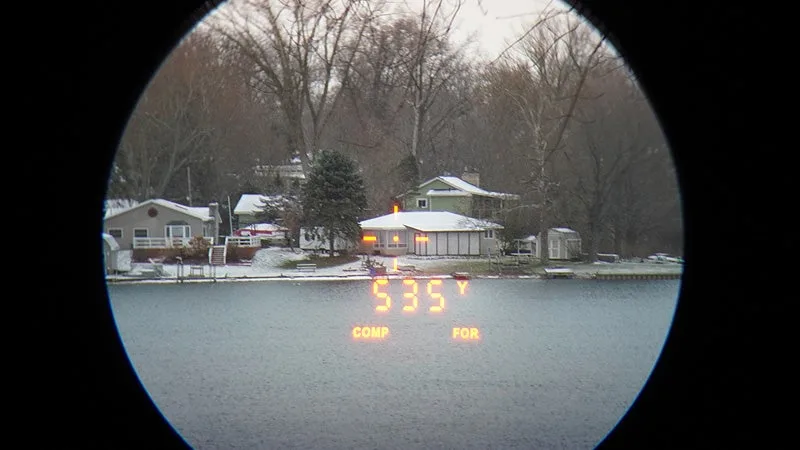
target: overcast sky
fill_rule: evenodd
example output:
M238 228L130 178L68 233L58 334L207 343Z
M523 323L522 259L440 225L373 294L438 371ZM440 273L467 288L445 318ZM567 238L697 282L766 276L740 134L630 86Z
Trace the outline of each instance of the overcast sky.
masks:
M568 9L567 5L557 0L465 0L457 20L460 24L458 31L454 36L464 40L471 32L476 32L477 44L482 52L491 60L506 48L508 42L512 42L525 31L525 25L535 21L544 9ZM407 0L409 4L422 4L422 0ZM453 0L445 0L446 3Z
M534 22L545 9L567 9L567 5L560 0L463 0L464 4L461 9L456 20L457 28L452 35L455 40L464 41L471 33L475 34L477 48L472 47L473 51L480 52L487 59L493 59L506 48L508 42L512 42L525 31L525 24ZM386 0L389 8L406 6L419 10L424 0ZM457 0L444 0L445 5L451 5ZM227 8L224 4L219 7L219 13ZM427 0L431 3L437 0Z

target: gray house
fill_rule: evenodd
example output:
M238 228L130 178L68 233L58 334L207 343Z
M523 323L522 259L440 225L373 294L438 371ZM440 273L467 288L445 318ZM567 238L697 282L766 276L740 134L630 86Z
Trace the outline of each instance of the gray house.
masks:
M113 236L121 249L156 248L167 248L187 246L190 239L195 236L202 236L213 244L217 244L221 220L218 203L211 203L206 207L191 207L161 199L152 199L131 207L108 213L104 220L103 232Z

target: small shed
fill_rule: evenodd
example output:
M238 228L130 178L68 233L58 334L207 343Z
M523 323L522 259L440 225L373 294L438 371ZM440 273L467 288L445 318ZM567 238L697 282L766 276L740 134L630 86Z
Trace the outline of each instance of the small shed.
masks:
M563 227L557 227L555 228L550 228L548 232L548 247L550 260L572 260L581 258L581 239L578 232L569 228ZM536 245L536 256L541 258L541 245ZM537 242L541 242L541 232L538 237Z
M120 247L114 237L107 233L102 233L103 242L104 266L106 273L115 273L119 271L119 255Z
M536 255L536 245L537 239L535 235L531 235L524 238L514 240L514 246L510 249L511 253L517 255L521 254Z

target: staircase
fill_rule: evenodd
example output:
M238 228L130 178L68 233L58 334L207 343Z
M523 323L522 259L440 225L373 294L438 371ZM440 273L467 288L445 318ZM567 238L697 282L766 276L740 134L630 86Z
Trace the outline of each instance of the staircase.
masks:
M222 266L226 265L227 246L223 245L219 246L212 246L209 250L209 264L212 266Z

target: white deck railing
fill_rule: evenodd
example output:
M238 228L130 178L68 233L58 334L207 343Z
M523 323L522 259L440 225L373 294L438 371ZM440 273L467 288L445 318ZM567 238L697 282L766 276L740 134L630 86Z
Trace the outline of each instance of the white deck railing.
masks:
M172 238L156 237L143 238L135 237L133 240L133 249L146 249L151 248L155 249L168 248L188 247L191 238L184 238L176 237ZM213 245L213 237L203 237L209 244Z
M261 242L262 236L226 236L226 245L232 245L240 247L261 247Z

